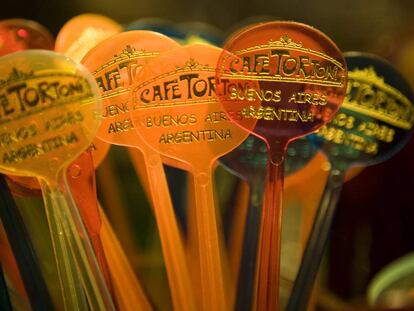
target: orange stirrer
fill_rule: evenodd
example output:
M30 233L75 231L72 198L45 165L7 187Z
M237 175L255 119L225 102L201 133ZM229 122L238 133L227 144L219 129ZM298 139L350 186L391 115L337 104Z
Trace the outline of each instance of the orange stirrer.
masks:
M125 311L148 311L153 309L148 299L131 266L106 216L101 207L99 209L102 221L101 238L105 254L110 267L111 278L113 282L114 290L117 300L119 309Z
M154 150L163 155L181 161L193 175L193 180L195 188L195 213L197 227L201 277L202 305L202 310L227 310L227 305L218 231L215 206L214 202L212 172L214 162L220 156L234 148L243 141L247 134L231 123L221 110L215 95L215 86L214 77L215 67L221 50L207 45L194 45L180 48L162 54L144 67L133 87L133 102L136 107L131 113L133 124L139 136Z
M135 108L131 102L131 86L140 70L151 59L163 52L178 46L176 42L160 34L148 31L131 31L116 35L100 43L88 53L82 61L92 72L101 90L103 101L104 111L102 115L103 121L97 136L104 141L114 144L140 149L144 159L149 188L154 208L153 209L158 226L174 307L178 310L194 310L195 306L181 235L174 212L160 156L146 145L134 130L128 112Z

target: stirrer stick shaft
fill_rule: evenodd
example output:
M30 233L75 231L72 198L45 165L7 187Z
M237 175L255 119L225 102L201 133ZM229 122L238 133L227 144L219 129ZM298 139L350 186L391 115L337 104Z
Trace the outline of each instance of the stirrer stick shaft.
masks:
M200 267L202 299L202 310L211 310L222 311L227 310L225 296L224 277L223 273L217 222L214 200L214 196L211 170L197 171L194 174L196 219L198 234L198 240Z
M169 189L167 183L160 155L148 150L142 150L148 179L148 184L153 206L153 210L157 224L164 256L171 293L175 310L196 310L194 296L191 285L189 272L186 260L183 242L169 193Z
M64 186L61 192L58 188L53 191L54 207L63 224L64 234L68 240L71 253L76 261L76 266L80 274L83 285L91 310L115 310L114 304L106 283L104 279L94 251L89 239L88 234L78 210L75 202L71 194L65 176L64 178Z
M0 304L1 310L6 311L11 311L13 310L10 299L7 286L4 275L2 266L0 264Z
M16 260L19 270L21 276L33 310L53 309L53 305L46 283L39 266L37 257L22 218L19 212L11 194L8 190L7 184L4 177L0 175L0 216Z
M129 311L151 311L153 309L149 301L141 284L135 275L135 273L127 258L117 237L114 232L110 223L101 207L99 207L100 214L102 220L101 237L105 255L107 259L115 294L117 298L117 302L120 310Z
M280 310L279 305L280 258L281 240L282 201L284 178L284 159L276 163L269 160L268 164L264 203L262 214L261 227L257 261L256 292L256 310L260 311L275 310Z
M236 310L245 311L250 311L252 306L255 275L255 265L257 256L256 255L258 247L258 243L260 224L260 218L262 210L262 205L263 201L262 199L264 187L263 181L258 178L249 184L251 190L246 220L246 227L244 235L244 242L240 267L236 299ZM264 177L264 174L258 174Z
M61 219L58 214L54 196L55 194L46 181L39 179L40 186L41 186L44 199L45 210L49 226L50 235L53 247L60 285L64 307L65 310L79 310L87 307L83 290L81 286L81 282L78 278L79 275L76 269L76 265L73 263L68 244L68 242L65 237Z
M336 169L332 169L322 196L321 201L314 220L313 225L304 253L287 308L288 311L302 311L306 310L307 306L312 290L327 243L337 205L343 184L344 172Z

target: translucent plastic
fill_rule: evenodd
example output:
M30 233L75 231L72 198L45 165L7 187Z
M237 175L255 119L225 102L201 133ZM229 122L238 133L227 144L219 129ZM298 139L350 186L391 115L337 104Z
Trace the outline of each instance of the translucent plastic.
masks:
M388 159L400 150L407 142L411 135L414 122L414 115L413 94L408 84L398 72L388 63L372 55L361 53L346 53L346 58L348 69L348 84L346 98L343 105L333 120L315 134L311 138L329 158L331 165L331 170L313 225L288 306L288 310L305 310L311 294L312 289L327 242L340 193L345 173L352 165L372 165Z
M153 309L147 297L143 288L136 277L133 269L129 262L125 253L101 207L99 209L102 220L101 238L106 257L108 261L114 286L115 295L117 298L117 302L120 310L131 311L149 311Z
M107 264L100 239L100 235L101 224L97 207L96 191L94 170L97 163L92 160L92 152L90 147L89 151L84 152L73 162L68 166L67 173L68 183L73 194L74 199L81 215L84 224L91 242L100 267L109 289L111 289L111 284ZM30 177L8 175L9 179L21 186L33 190L42 188L36 178ZM94 151L99 150L99 153L93 153L97 157L98 161L102 161L108 150L107 146L111 146L104 142L103 148L95 147ZM41 280L35 282L37 289L41 284ZM32 268L33 273L36 273L36 269ZM66 188L65 183L61 187ZM41 296L37 295L36 300Z
M86 229L104 278L111 293L113 293L108 266L103 249L102 242L100 236L100 232L102 224L99 213L96 193L95 172L92 157L90 152L83 152L69 167L67 173L67 182L71 190Z
M110 18L97 14L81 14L67 21L57 35L55 45L55 50L64 54L79 62L86 54L91 49L99 43L109 37L122 31L122 26Z
M243 180L247 182L249 190L248 203L246 217L239 220L245 224L245 228L243 236L243 250L240 255L241 259L240 270L235 273L239 276L237 288L236 303L235 309L239 310L250 310L252 301L252 292L254 287L256 254L258 242L258 236L260 225L260 217L262 209L262 200L265 186L264 181L266 177L267 155L267 148L265 143L254 135L250 135L243 143L231 152L220 159L220 163L228 170ZM288 148L286 162L286 176L298 174L297 180L303 179L299 171L304 167L313 159L317 152L317 148L303 138L293 141Z
M181 161L193 175L195 202L195 217L197 225L201 280L202 301L200 307L204 309L225 310L227 297L223 277L219 238L213 192L212 169L216 159L238 146L246 138L247 134L227 118L217 100L214 80L215 68L221 50L208 45L190 45L163 54L144 67L133 87L133 102L136 107L131 113L134 126L141 137L151 148L160 154Z
M100 165L105 158L109 151L111 145L95 137L92 143L89 148L85 153L91 154L93 161L93 165L95 169ZM9 172L8 177L9 178L20 185L26 188L35 190L36 189L40 189L40 186L36 178L32 177L22 176L16 176ZM76 165L76 159L72 164ZM72 166L69 166L69 171ZM79 156L82 157L83 155Z
M53 309L53 303L38 263L38 258L33 251L33 246L24 223L11 194L8 189L7 184L3 176L0 176L1 192L0 202L1 210L1 219L11 245L16 262L32 307L32 308L37 309L43 308L48 309ZM54 39L47 29L33 21L18 19L0 21L0 55L2 56L20 50L40 48L39 49L53 50L54 45ZM21 182L31 189L35 187L40 187L36 179L28 177L14 176Z
M10 300L9 293L4 275L3 270L3 269L0 264L0 306L1 310L8 311L12 311L12 305Z
M72 190L81 215L83 219L96 254L97 259L109 288L111 289L111 293L115 295L118 307L122 310L136 310L141 311L152 310L151 305L146 296L144 291L126 257L118 240L113 231L109 222L97 201L94 166L90 152L84 152L79 158L74 161L68 169L68 182Z
M217 66L217 80L229 86L220 90L219 97L230 118L241 127L264 140L267 145L269 158L267 172L266 187L259 244L257 270L256 305L257 310L275 310L279 308L279 282L281 211L284 163L287 144L291 141L315 131L331 119L339 108L345 95L346 79L346 67L342 54L333 42L319 31L307 25L291 22L270 22L247 27L233 36L226 44ZM231 113L237 106L242 114L236 117ZM257 124L249 124L248 120L256 120Z
M80 62L87 53L95 46L109 37L122 31L121 25L109 18L98 14L82 14L72 18L68 21L66 23L59 32L56 39L55 50L64 54L79 62ZM90 150L92 151L95 167L99 166L109 150L110 144L96 138L92 142Z
M29 49L40 49L53 50L54 44L54 38L46 28L36 22L23 19L9 19L0 21L0 56L2 56L17 51Z
M109 275L107 272L107 266L100 240L99 233L101 228L100 217L97 218L96 191L94 170L100 163L108 151L110 144L104 143L102 147L95 145L93 150L98 152L92 152L91 148L87 151L81 154L67 169L68 179L71 189L92 243L100 266L109 287L110 287ZM22 248L28 247L24 243L30 244L30 240L24 241L24 227L20 222L18 212L11 209L7 204L12 203L5 203L5 212L9 213L8 223L12 224L10 227L14 233L10 235L22 242L13 244L20 248L15 251L23 252ZM16 183L13 189L15 194L24 196L23 192L40 190L40 186L36 178L31 177L7 175L9 179ZM25 273L23 275L29 277L32 273L36 278L36 270L35 263L30 262L36 259L30 259L35 254L18 255L19 260L21 257L24 263L24 269L28 266L31 273ZM33 284L35 293L39 288L43 288L41 284L43 280L39 279L37 281L29 282L24 282L29 285ZM36 301L41 301L42 295L37 294L33 297ZM38 304L45 306L46 302ZM96 156L92 161L92 155ZM46 300L48 296L44 293ZM47 291L42 292L47 294Z
M15 258L25 288L32 308L40 308L53 309L53 304L46 285L45 280L38 264L38 257L33 251L33 246L24 223L6 183L4 176L0 176L0 217Z
M95 137L93 141L88 150L91 154L93 161L93 165L95 169L100 165L107 155L110 149L110 144L101 140L100 139Z
M96 132L100 122L96 115L100 110L99 91L90 74L82 67L62 55L52 52L32 50L12 54L2 58L0 76L2 80L1 88L2 108L0 115L1 154L0 171L13 172L17 175L35 176L39 179L44 197L46 211L60 277L62 293L66 309L85 307L85 293L91 308L106 310L113 310L113 305L82 222L68 188L64 186L66 167L88 147Z
M17 51L29 49L37 49L54 50L54 38L46 28L34 21L22 19L9 19L0 21L0 57ZM28 188L41 188L35 178L25 177L13 177L16 181Z
M237 292L238 282L240 278L240 272L242 265L244 250L244 239L247 227L247 215L249 210L250 196L249 185L243 181L237 180L235 186L231 192L231 201L228 207L232 212L224 222L230 228L227 239L228 251L228 257L230 277L230 295L229 304L233 310L237 297ZM255 255L255 249L253 253Z
M131 101L131 87L142 68L149 61L164 51L178 47L178 43L167 37L151 31L128 31L114 36L104 41L91 50L84 58L82 62L93 74L100 88L103 102L102 123L97 136L108 143L134 148L141 150L145 171L145 175L148 179L148 189L154 208L154 213L158 226L174 307L180 310L194 310L195 304L192 292L181 233L178 226L171 201L160 155L147 146L134 129L130 116L129 111L135 109L135 105ZM139 163L134 163L137 168ZM137 157L131 157L132 161Z
M86 260L86 258L78 257L73 253L72 245L76 243L68 236L73 234L66 228L69 226L75 226L75 224L70 224L61 218L70 217L70 212L68 202L72 199L65 196L62 190L52 187L45 181L41 179L39 180L44 198L45 209L51 235L52 241L61 287L63 302L65 310L83 309L88 307L82 285L80 273L84 273L85 271L78 270L76 260ZM59 213L59 209L65 209L65 214Z
M21 278L21 274L18 267L9 241L3 226L0 226L0 246L1 244L0 258L3 269L7 272L8 279L11 284L13 284L13 296L15 295L17 299L21 299L21 305L23 305L27 308L29 308L29 301L28 296L25 290L25 287L23 283L23 279Z

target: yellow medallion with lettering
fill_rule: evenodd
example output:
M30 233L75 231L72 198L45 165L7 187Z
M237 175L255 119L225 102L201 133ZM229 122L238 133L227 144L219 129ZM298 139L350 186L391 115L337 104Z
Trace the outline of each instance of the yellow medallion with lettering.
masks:
M414 107L410 88L397 71L388 63L374 55L357 52L349 52L345 54L349 66L347 92L343 105L333 120L320 129L312 138L320 146L337 169L345 169L354 165L370 165L381 162L390 157L400 150L409 138L414 124Z
M66 167L89 146L100 124L100 109L99 90L93 78L85 68L64 56L53 52L34 50L11 54L0 59L0 171L12 172L18 175L37 176L41 185L52 239L55 252L62 292L67 310L87 308L85 296L86 291L90 307L106 310L113 310L112 301L103 279L93 251L82 223L65 182ZM74 277L80 273L81 283L74 282Z
M304 310L307 306L328 239L333 220L347 170L352 166L377 164L395 155L409 140L413 131L414 119L414 99L412 91L409 85L397 70L387 62L374 55L357 52L345 53L348 69L348 78L346 98L341 108L333 120L320 129L317 133L308 137L321 149L329 159L331 168L325 188L313 223L312 228L287 308L288 311Z

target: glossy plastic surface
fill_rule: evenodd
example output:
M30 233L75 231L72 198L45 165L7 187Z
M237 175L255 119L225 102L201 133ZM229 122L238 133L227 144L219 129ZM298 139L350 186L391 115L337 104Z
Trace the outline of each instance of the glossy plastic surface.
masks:
M2 56L17 51L29 49L40 49L53 50L54 44L54 38L46 28L36 22L23 19L9 19L0 21L0 56Z
M224 45L224 49L217 66L217 80L228 87L219 88L219 97L230 118L246 130L264 140L268 147L269 160L260 238L257 269L256 308L260 310L278 309L281 213L283 185L284 162L287 144L293 140L317 130L331 119L339 108L345 95L346 81L346 66L341 52L332 41L319 31L307 25L291 22L269 22L247 27L237 33ZM242 111L235 116L233 110ZM257 123L249 122L254 119Z
M184 247L180 231L177 224L160 156L147 146L135 130L129 114L130 111L135 109L135 105L131 98L132 86L144 66L155 57L168 50L178 47L178 43L167 37L156 32L140 30L136 31L130 31L116 35L100 43L85 56L82 62L93 74L99 86L103 101L102 123L97 136L104 141L108 143L139 149L142 153L143 163L133 163L136 168L143 168L142 176L147 176L147 188L152 202L161 240L173 302L176 309L191 310L195 308L184 251ZM141 158L132 156L133 161Z
M122 31L121 25L109 18L98 14L81 14L71 19L67 22L65 24L59 32L56 38L55 50L69 56L76 61L80 61L84 57L86 53L100 42L113 35Z
M56 256L65 304L65 308L81 308L85 306L85 297L81 287L83 285L91 306L112 309L112 303L103 280L84 228L70 194L62 184L66 167L87 148L95 135L100 122L96 115L100 110L99 91L92 77L85 68L62 55L52 52L33 50L11 54L2 58L0 75L1 85L2 108L0 122L1 138L1 158L0 169L7 173L12 171L19 175L36 176L40 181ZM80 269L82 283L76 280L79 276L75 269Z
M354 165L372 165L388 159L400 150L407 142L411 134L414 123L414 115L413 94L408 84L400 74L388 63L373 55L353 52L345 54L349 72L346 100L340 110L333 120L315 134L310 137L323 151L331 162L331 170L313 225L288 306L287 310L305 310L325 250L346 170Z
M371 54L355 52L345 53L348 66L348 80L347 95L341 108L335 118L315 134L309 137L328 157L334 166L340 169L345 169L353 165L372 165L386 160L399 151L406 143L410 136L414 120L413 94L409 85L402 76L392 65L376 56Z
M195 194L195 215L197 225L202 289L202 307L223 311L226 307L226 301L219 242L216 216L213 194L212 170L215 160L236 147L249 135L228 119L216 97L215 74L215 66L222 50L208 45L189 45L163 54L143 68L139 79L133 88L133 103L137 106L135 110L131 111L133 123L138 133L149 146L164 156L172 158L183 163L194 176Z

